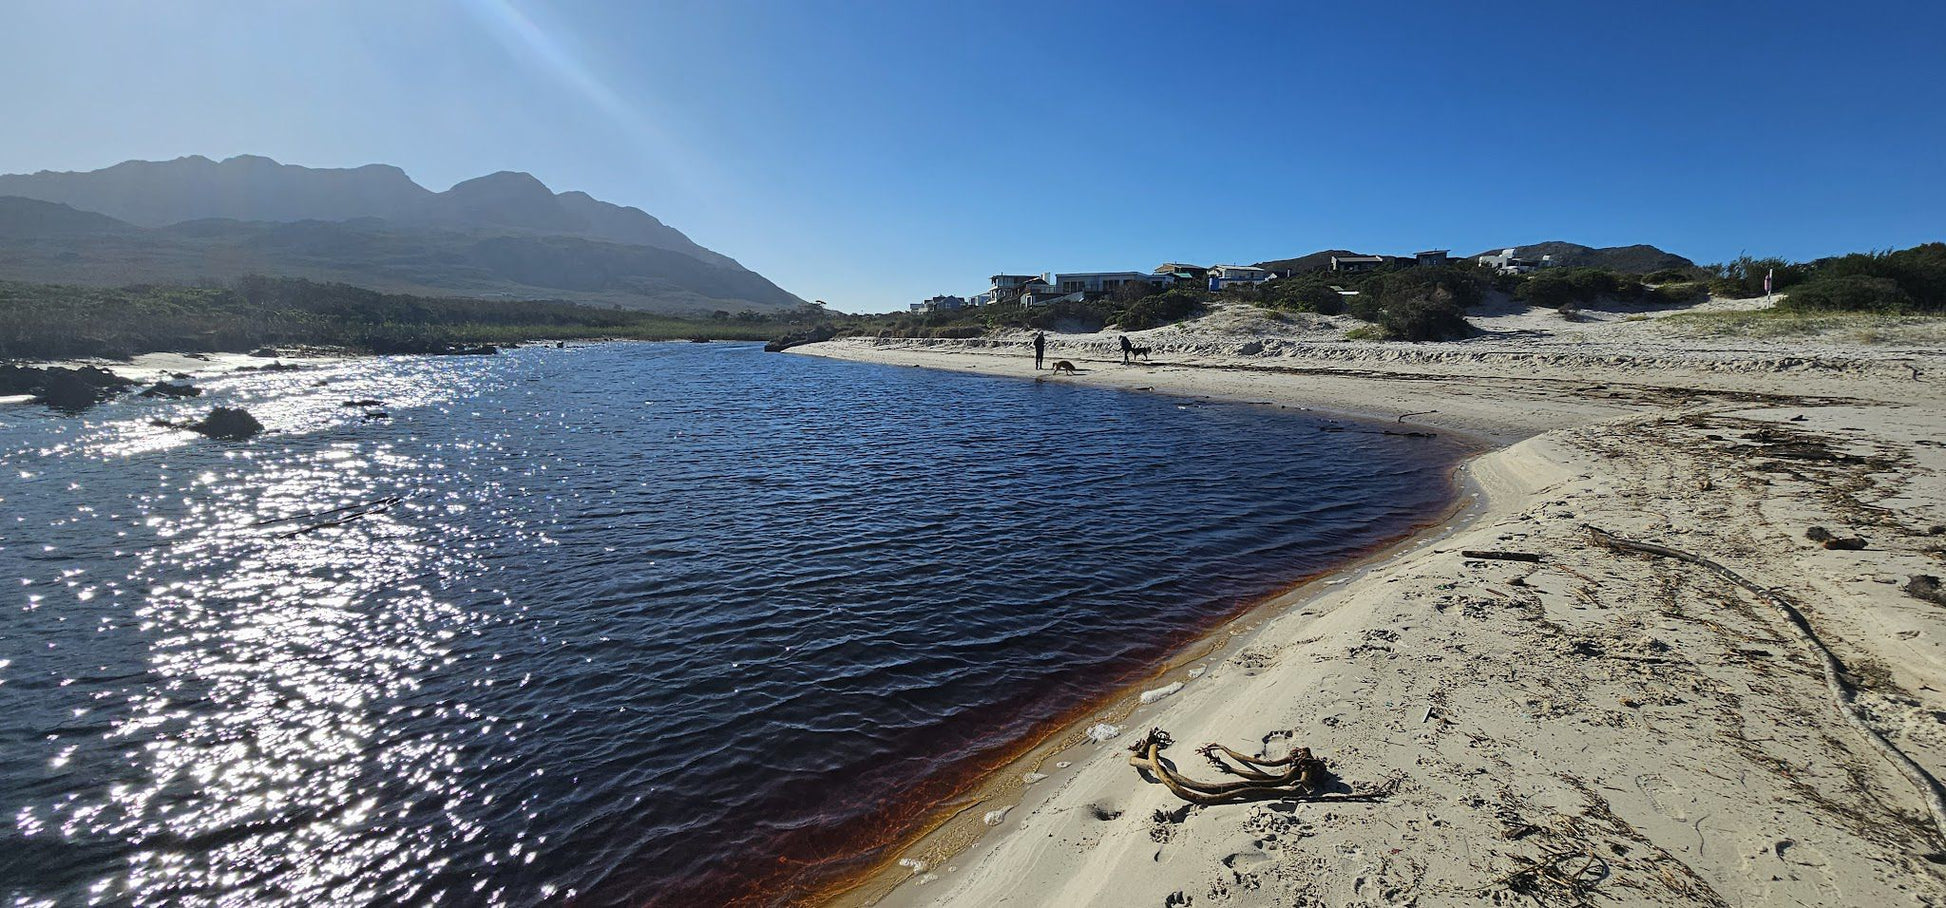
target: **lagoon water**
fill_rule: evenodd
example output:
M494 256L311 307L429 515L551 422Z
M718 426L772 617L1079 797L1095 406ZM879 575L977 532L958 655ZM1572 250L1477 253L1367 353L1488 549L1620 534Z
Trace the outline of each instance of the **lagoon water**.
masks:
M1424 522L1448 502L1457 447L1266 408L765 354L752 345L607 344L509 351L497 357L372 359L206 380L200 401L119 400L74 418L25 404L0 406L0 887L7 904L766 904L783 902L864 861L1018 741L1127 682L1237 608ZM214 442L149 423L240 402L272 430L248 444ZM389 419L340 404L380 398Z

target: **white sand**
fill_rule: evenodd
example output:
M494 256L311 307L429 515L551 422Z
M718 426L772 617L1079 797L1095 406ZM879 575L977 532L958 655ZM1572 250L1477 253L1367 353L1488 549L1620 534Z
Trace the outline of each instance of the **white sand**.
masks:
M1339 905L1536 904L1520 888L1575 905L1557 878L1580 876L1591 904L1946 905L1946 869L1924 857L1944 850L1918 791L1847 722L1810 652L1780 614L1716 576L1689 565L1617 554L1590 544L1584 524L1693 551L1793 597L1854 678L1868 723L1936 776L1946 770L1946 609L1903 593L1909 575L1945 573L1946 465L1946 359L1936 347L1688 341L1621 318L1574 324L1572 341L1558 332L1439 344L1347 344L1266 330L1225 332L1254 315L1222 311L1198 323L1131 336L1157 349L1155 366L1121 366L1112 334L1056 336L1048 359L1073 359L1084 371L1066 381L1396 417L1440 430L1475 433L1502 445L1464 468L1480 503L1455 526L1404 545L1382 560L1296 590L1049 741L951 809L959 816L899 855L930 869L893 868L837 901L935 905ZM1169 755L1193 777L1217 778L1194 750L1205 741L1279 757L1294 743L1309 746L1349 785L1397 784L1380 803L1271 802L1191 808L1128 766L1125 748L1154 725L1175 736ZM798 349L809 354L1032 378L1031 357L1018 337L1004 343L840 341ZM1829 551L1803 538L1811 525L1869 541L1864 551ZM1540 552L1541 564L1462 559L1460 548ZM1081 733L1098 722L1121 726L1121 736L1097 745ZM1183 689L1146 706L1139 695L1179 681ZM1538 860L1559 868L1552 878L1519 871ZM1559 317L1508 311L1496 323ZM1013 804L993 828L966 828ZM1049 776L1031 787L1018 783L1023 769Z

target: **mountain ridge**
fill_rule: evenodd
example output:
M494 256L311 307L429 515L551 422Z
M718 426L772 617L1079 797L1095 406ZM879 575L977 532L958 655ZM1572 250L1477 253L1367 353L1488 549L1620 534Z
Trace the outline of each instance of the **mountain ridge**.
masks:
M507 170L459 182L441 193L426 189L393 164L370 164L354 168L311 168L243 154L219 161L194 154L169 161L128 161L95 171L0 175L0 196L67 206L71 211L107 217L122 226L82 229L83 218L15 203L0 208L0 269L15 276L84 284L113 279L155 280L235 277L245 266L261 273L328 279L414 293L483 293L567 298L662 310L790 308L804 302L727 256L704 247L639 208L608 203L578 191L556 193L531 174ZM33 248L34 231L59 223L66 237L94 236L91 247L61 251ZM294 233L313 238L305 254L283 242ZM482 263L480 250L490 248L512 257L505 263ZM386 260L363 268L355 256L360 248Z

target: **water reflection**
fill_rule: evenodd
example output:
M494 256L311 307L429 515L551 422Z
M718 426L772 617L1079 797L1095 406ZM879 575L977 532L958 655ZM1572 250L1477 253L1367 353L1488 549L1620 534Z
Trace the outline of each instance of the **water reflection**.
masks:
M123 400L72 418L0 406L0 893L16 904L534 904L576 896L584 904L701 904L787 896L914 818L913 802L949 791L961 767L1132 674L1195 627L1283 581L1402 529L1442 501L1452 450L1416 440L1322 432L1307 421L1148 397L762 355L749 346L611 345L480 358L369 360L205 380L195 402ZM216 443L151 423L189 419L215 405L248 407L270 430L247 444ZM382 399L391 419L367 420L359 399Z

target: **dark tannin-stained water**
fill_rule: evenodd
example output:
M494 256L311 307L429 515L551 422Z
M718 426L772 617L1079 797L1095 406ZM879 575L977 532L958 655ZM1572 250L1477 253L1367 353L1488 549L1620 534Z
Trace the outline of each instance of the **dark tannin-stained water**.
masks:
M208 380L198 401L119 400L74 418L22 403L0 406L0 885L8 904L471 904L694 905L782 902L860 864L1018 740L1141 674L1172 649L1240 606L1413 527L1448 503L1457 446L1257 407L1205 405L1168 397L764 354L749 345L611 344L467 358L373 359ZM211 442L149 421L185 418L219 404L246 406L272 430L250 443ZM388 420L342 402L382 399Z

